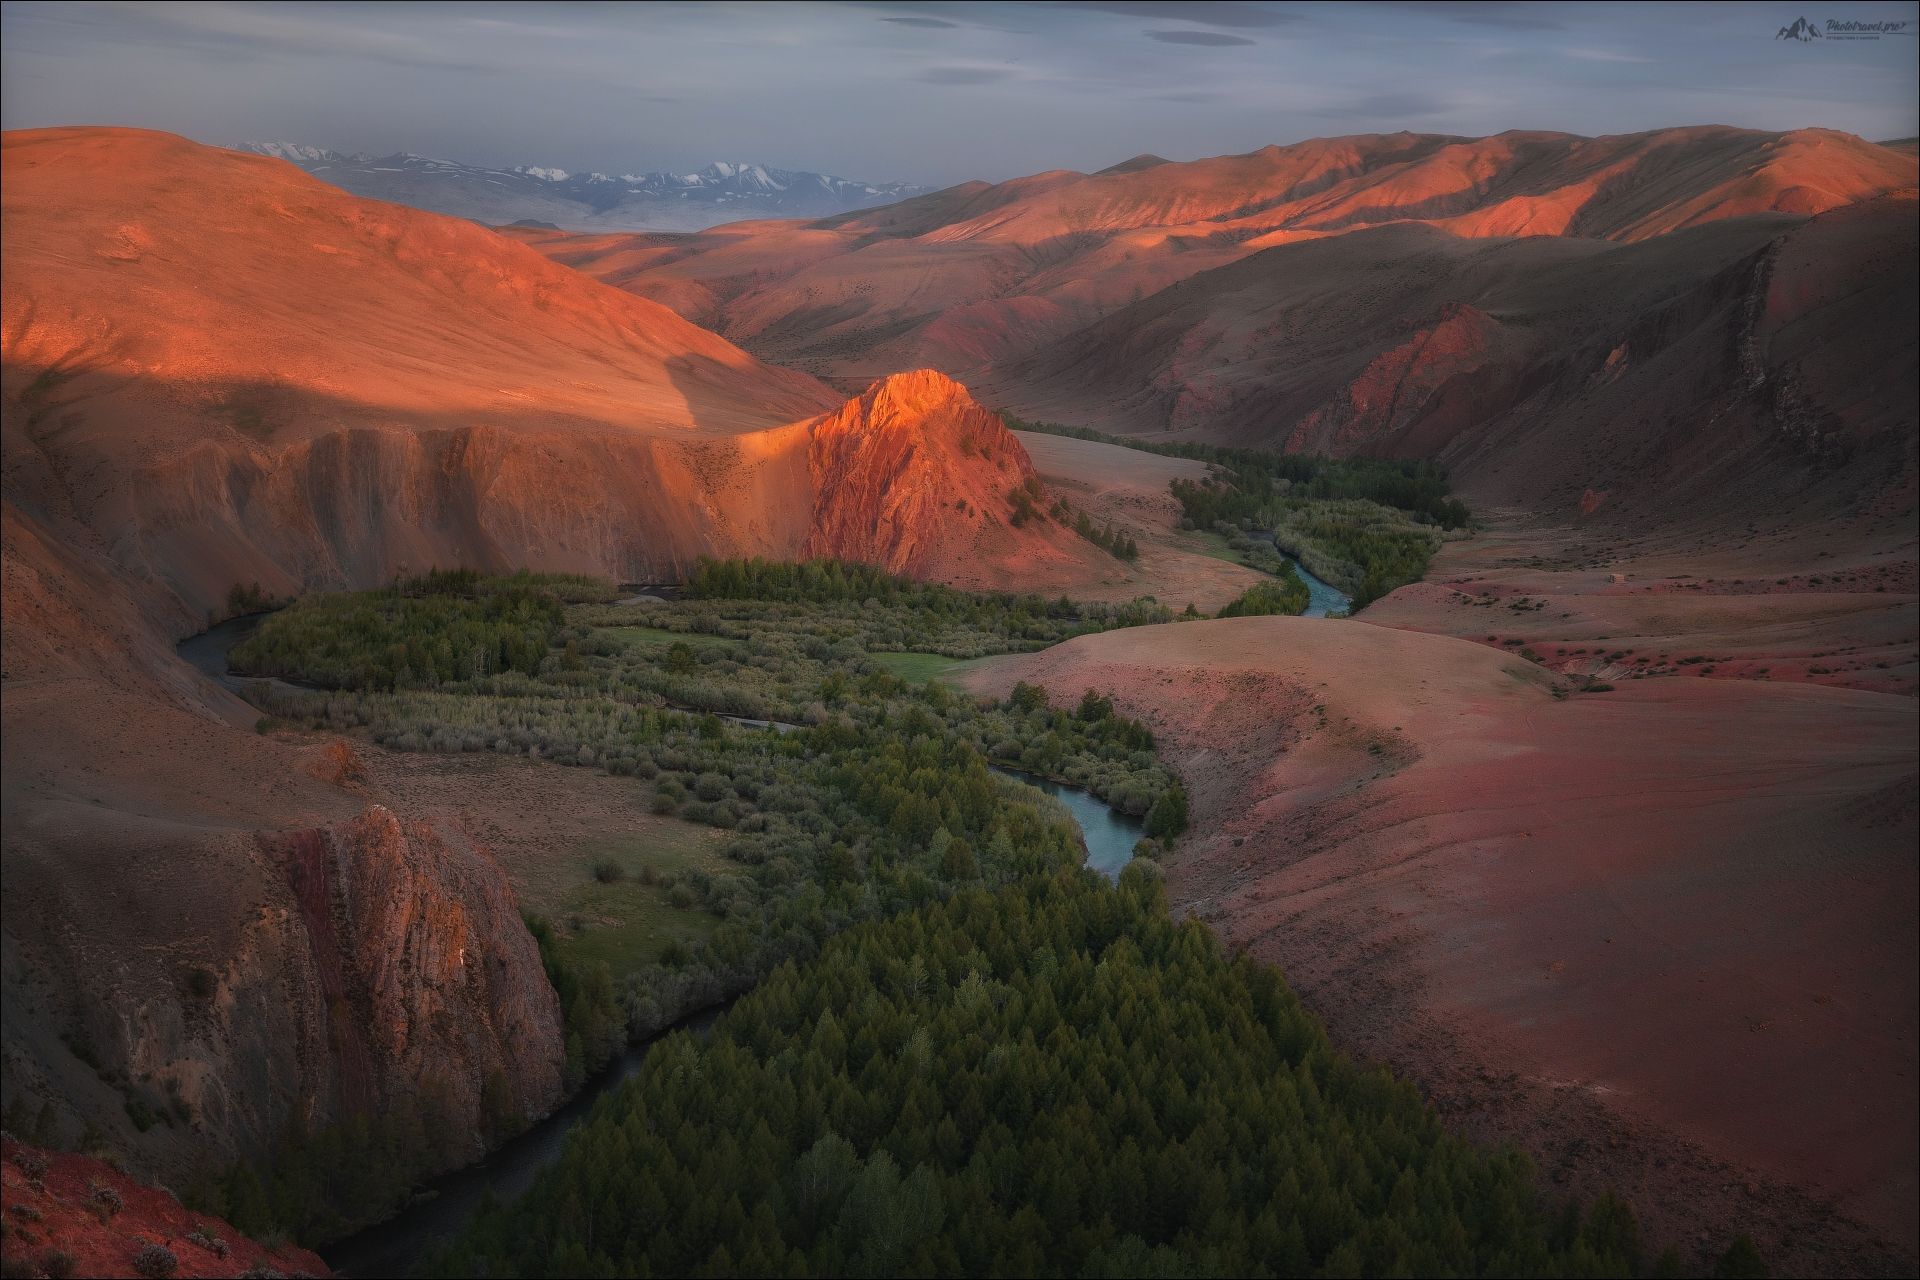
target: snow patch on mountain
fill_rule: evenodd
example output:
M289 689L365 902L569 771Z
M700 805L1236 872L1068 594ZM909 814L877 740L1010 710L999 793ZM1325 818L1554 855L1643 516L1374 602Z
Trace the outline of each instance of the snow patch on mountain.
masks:
M583 230L691 230L743 218L817 217L890 203L924 193L928 189L903 183L878 184L742 161L717 161L696 172L578 173L561 168L532 165L498 169L403 153L378 157L283 141L242 143L235 149L288 161L352 193L497 225L534 221Z

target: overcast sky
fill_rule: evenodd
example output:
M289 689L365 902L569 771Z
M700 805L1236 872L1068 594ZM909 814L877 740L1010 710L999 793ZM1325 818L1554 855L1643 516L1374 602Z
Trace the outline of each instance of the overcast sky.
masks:
M232 4L6 3L0 22L4 127L107 122L167 129L212 143L280 139L383 154L404 150L486 165L536 164L582 170L690 169L714 159L750 160L865 179L947 183L1062 168L1092 170L1144 151L1181 160L1328 135L1405 129L1475 135L1522 127L1599 134L1705 122L1774 129L1824 125L1880 139L1916 134L1917 3L1578 5L1190 3L980 4ZM1822 26L1830 19L1907 21L1906 33L1873 40L1777 40L1778 30L1802 15Z

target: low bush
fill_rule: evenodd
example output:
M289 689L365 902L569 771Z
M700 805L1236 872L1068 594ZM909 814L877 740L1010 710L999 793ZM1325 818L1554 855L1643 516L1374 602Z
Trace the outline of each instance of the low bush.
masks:
M89 1201L93 1210L103 1223L109 1222L124 1209L124 1201L119 1192L111 1186L96 1181L90 1184Z
M166 1280L177 1272L179 1264L176 1256L170 1249L158 1244L146 1243L135 1255L132 1261L133 1270L139 1275L154 1280Z

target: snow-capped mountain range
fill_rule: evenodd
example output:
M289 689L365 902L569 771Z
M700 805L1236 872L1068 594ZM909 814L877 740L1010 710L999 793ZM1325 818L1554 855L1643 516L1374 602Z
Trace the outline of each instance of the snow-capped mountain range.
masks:
M869 183L752 163L717 162L693 173L650 172L613 175L535 166L495 169L404 153L378 157L286 142L246 142L234 149L283 159L354 194L498 225L526 222L548 223L571 230L693 230L744 219L817 217L890 203L924 193L928 188L899 183Z

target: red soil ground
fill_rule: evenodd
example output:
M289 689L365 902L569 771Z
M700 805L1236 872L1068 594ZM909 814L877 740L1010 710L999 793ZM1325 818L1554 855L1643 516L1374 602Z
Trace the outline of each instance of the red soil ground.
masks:
M1494 514L1495 527L1440 550L1423 582L1401 589L1366 611L1371 623L1451 635L1526 655L1556 671L1613 683L1665 675L1694 679L1798 682L1914 696L1920 689L1920 588L1916 588L1916 540L1830 523L1807 525L1779 538L1691 540L1679 535L1668 548L1611 547L1598 532L1570 526L1514 526Z
M287 1275L331 1275L321 1258L294 1245L269 1248L252 1241L218 1218L190 1211L165 1190L137 1182L95 1158L47 1151L7 1138L0 1175L6 1229L4 1251L11 1275L17 1260L37 1267L31 1274L46 1274L40 1260L50 1250L71 1256L71 1275L94 1277L135 1277L134 1259L147 1244L161 1245L175 1255L179 1277L236 1277L261 1268ZM111 1188L125 1206L104 1219L96 1209L95 1187ZM186 1238L196 1231L225 1244L226 1253ZM28 1170L43 1165L37 1179Z
M1558 1185L1592 1195L1613 1186L1632 1200L1651 1238L1691 1248L1747 1230L1781 1271L1878 1273L1910 1266L1915 1252L1916 1047L1915 794L1920 738L1911 699L1858 690L1715 680L1649 679L1600 694L1567 694L1550 672L1481 644L1355 622L1279 618L1195 623L1108 633L988 665L967 677L981 691L1036 679L1064 699L1095 686L1153 726L1193 792L1194 830L1165 862L1173 900L1284 971L1344 1046L1407 1071L1466 1132L1523 1143Z

